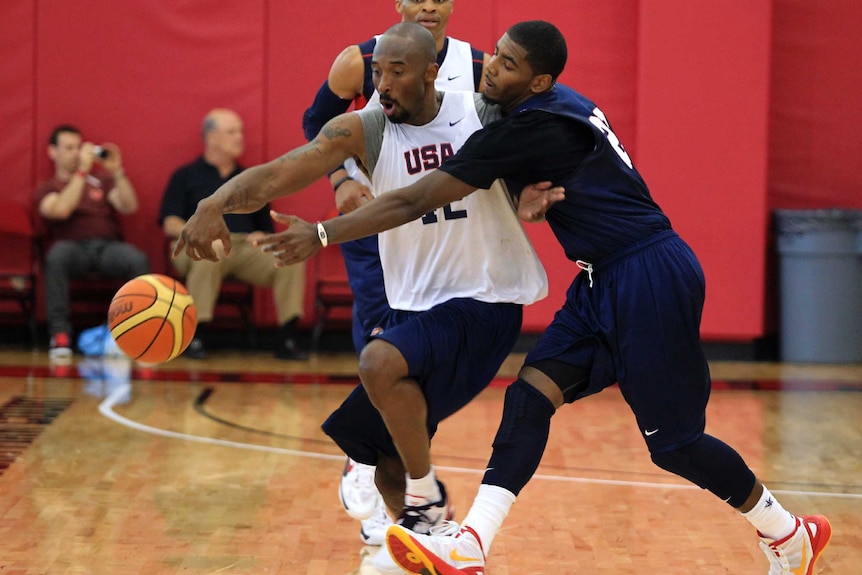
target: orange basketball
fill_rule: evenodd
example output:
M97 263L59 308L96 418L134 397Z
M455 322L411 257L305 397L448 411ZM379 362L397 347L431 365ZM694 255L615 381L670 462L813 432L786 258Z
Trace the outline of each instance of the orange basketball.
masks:
M112 335L118 346L127 356L141 362L154 364L167 362L182 353L192 340L197 324L197 315L193 300L184 285L169 276L155 274L144 274L125 283L112 298L108 313L108 325Z

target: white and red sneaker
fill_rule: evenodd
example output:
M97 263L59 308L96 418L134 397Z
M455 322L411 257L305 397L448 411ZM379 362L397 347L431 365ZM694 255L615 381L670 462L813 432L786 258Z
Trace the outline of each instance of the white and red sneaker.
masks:
M431 529L431 534L425 535L416 533L396 524L387 529L386 544L392 560L406 572L421 575L484 575L485 557L478 534L468 526L460 527L455 523L450 521Z
M767 575L812 575L815 563L830 541L832 532L830 523L824 516L813 515L811 516L797 516L796 521L796 528L793 533L782 539L775 541L761 537L760 547L766 555L770 563L770 569Z

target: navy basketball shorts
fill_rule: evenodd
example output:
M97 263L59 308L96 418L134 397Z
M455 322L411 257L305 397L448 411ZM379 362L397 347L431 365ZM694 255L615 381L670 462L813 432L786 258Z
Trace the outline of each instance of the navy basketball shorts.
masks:
M589 386L576 396L576 400L598 392L616 382L635 416L641 432L651 452L658 453L673 450L695 441L704 431L706 406L710 392L710 376L700 339L700 325L705 293L705 282L702 268L689 246L673 231L665 231L640 242L594 267L592 288L586 272L580 273L568 289L566 302L525 360L525 366L544 359L552 359L590 370Z
M385 340L395 346L405 358L411 378L416 379L427 401L427 428L432 438L441 421L466 405L490 384L519 337L523 314L522 305L507 303L487 303L469 299L453 299L422 312L407 312L394 310L384 331L373 337ZM379 453L398 459L398 453L381 417L368 398L360 384L324 423L322 428L353 460L368 464L375 464Z

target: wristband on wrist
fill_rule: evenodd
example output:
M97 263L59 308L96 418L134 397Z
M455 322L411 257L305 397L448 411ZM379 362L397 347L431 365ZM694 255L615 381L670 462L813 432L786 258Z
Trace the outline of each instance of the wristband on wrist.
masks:
M333 185L333 191L337 191L338 188L344 183L349 180L353 180L355 179L348 175L343 178L339 180L334 184Z
M337 172L341 170L345 170L346 169L344 165L342 165L344 164L340 165L334 169L327 173L327 177L330 177Z
M319 221L316 223L318 236L323 248L327 247L328 243L328 238L326 230L322 222Z

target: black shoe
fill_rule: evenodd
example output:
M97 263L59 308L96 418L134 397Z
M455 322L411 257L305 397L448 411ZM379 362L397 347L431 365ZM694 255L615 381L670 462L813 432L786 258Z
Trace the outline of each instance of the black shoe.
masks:
M206 359L207 355L205 347L202 339L198 337L194 337L185 351L182 355L187 358L194 359Z
M447 520L451 520L454 516L454 508L449 502L445 487L441 481L437 480L441 495L441 499L436 502L430 502L421 506L405 506L401 514L396 523L412 531L422 534L426 534L430 533L432 527L443 524Z
M299 361L303 361L309 359L309 354L305 351L298 347L298 345L294 339L286 339L277 348L274 354L276 358Z

